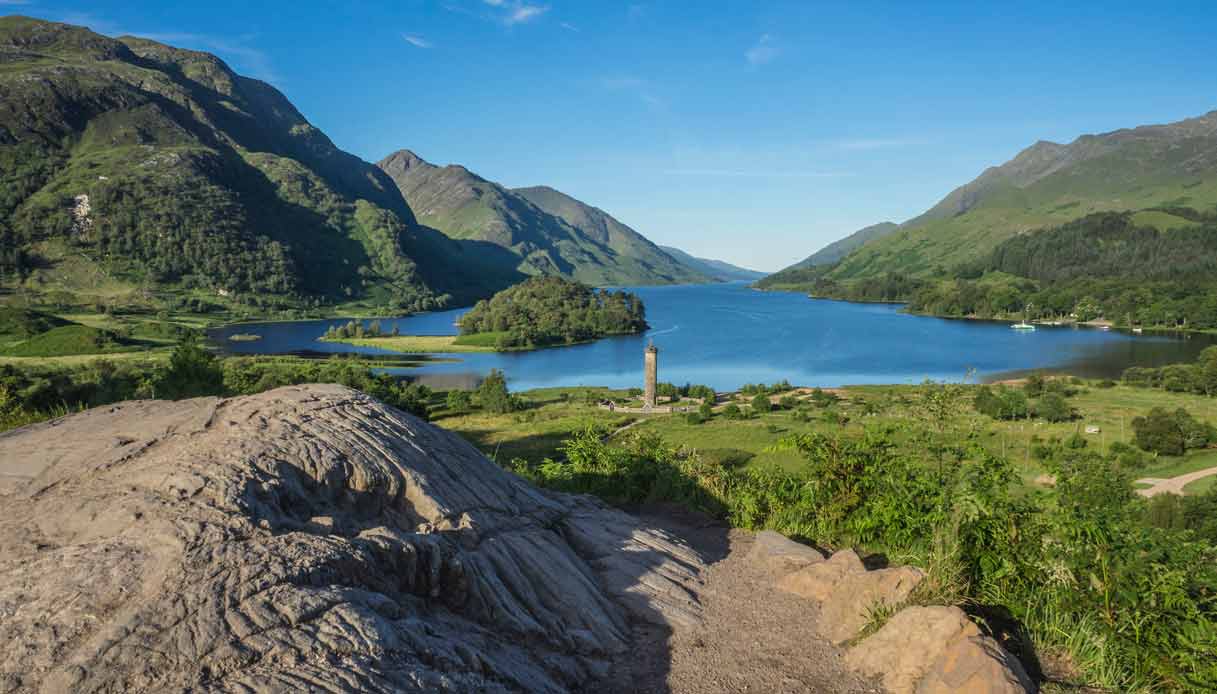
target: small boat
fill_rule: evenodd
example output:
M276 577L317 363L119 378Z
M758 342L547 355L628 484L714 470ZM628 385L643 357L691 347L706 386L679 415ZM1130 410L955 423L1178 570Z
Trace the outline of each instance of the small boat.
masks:
M1141 334L1143 333L1143 329L1139 327L1135 327L1131 329L1134 334Z
M1017 330L1032 331L1037 330L1035 326L1024 321L1010 325L1011 328Z

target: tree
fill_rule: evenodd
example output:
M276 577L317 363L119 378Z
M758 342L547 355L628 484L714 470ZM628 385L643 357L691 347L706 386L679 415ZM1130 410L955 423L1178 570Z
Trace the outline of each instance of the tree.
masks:
M713 416L713 404L709 401L703 401L697 410L703 420L710 420Z
M1155 407L1144 417L1136 417L1132 423L1135 444L1143 450L1164 455L1179 456L1185 452L1185 435L1175 416L1162 408Z
M224 389L223 371L215 356L209 352L201 345L198 335L192 331L182 337L170 357L169 367L161 376L156 388L158 396L175 399L222 394Z
M496 369L492 369L476 390L476 399L479 405L489 412L501 414L510 412L518 409L519 402L509 393L505 377L502 372Z
M1052 422L1064 422L1073 418L1073 410L1063 396L1054 392L1044 394L1037 403L1036 414L1047 421Z
M743 412L736 402L729 402L724 408L722 414L728 419L736 420L743 418Z
M472 396L469 391L461 390L453 390L448 392L446 399L446 405L448 409L454 412L466 412L472 407Z

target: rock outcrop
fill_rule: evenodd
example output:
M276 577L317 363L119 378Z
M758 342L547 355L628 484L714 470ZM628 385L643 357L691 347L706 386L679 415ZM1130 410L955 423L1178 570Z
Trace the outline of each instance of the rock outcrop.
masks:
M907 607L894 616L880 629L851 650L846 657L847 663L864 673L881 677L885 687L893 694L943 694L949 692L974 692L978 694L1020 694L1035 689L1018 661L1005 652L995 640L982 634L958 607Z
M763 541L759 535L751 557L752 561L773 571L777 588L819 606L819 634L838 646L858 638L879 605L899 610L881 627L848 650L845 663L864 674L878 677L892 694L1023 694L1037 690L1020 663L993 639L983 634L964 612L953 606L904 606L925 576L918 568L905 566L868 571L854 550L840 550L824 561L818 551L794 542L775 533L765 533ZM791 561L790 557L812 558L805 562Z
M460 438L340 386L299 386L243 398L130 402L0 434L0 643L0 691L132 691L566 691L601 675L629 647L632 621L674 625L697 623L701 558L681 541L587 498L544 493L497 467Z

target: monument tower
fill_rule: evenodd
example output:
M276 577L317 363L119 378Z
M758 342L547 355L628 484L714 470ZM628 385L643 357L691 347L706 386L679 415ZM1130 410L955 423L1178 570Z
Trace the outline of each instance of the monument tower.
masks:
M645 381L644 384L644 399L643 406L645 410L653 409L656 405L657 363L658 348L651 341L645 349L644 360Z

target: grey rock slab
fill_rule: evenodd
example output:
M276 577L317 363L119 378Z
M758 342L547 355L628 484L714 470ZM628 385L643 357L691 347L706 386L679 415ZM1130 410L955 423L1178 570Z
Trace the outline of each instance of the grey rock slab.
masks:
M588 498L546 493L491 463L467 441L340 385L305 385L239 398L127 402L0 434L0 643L0 691L385 691L565 692L582 686L630 649L631 624L642 621L676 627L699 623L703 559L680 539Z

